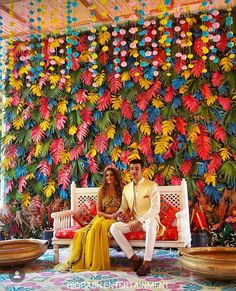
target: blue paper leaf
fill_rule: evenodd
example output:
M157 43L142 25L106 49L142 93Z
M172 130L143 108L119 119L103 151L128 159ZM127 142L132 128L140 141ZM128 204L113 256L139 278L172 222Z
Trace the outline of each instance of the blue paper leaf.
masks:
M58 190L60 191L58 191L61 199L64 200L66 200L68 197L68 193L64 190L62 190L61 185Z
M19 178L25 176L27 173L26 169L22 166L18 166L16 169L16 177Z

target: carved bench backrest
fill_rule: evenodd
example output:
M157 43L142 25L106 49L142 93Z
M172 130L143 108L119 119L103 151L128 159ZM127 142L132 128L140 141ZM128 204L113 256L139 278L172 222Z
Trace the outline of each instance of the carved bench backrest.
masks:
M180 210L188 209L188 198L187 187L185 179L182 179L181 184L182 185L168 186L159 186L158 188L160 192L160 197L164 197L169 203L176 207ZM71 209L77 212L78 211L78 207L84 203L88 197L89 198L96 202L97 196L97 194L99 189L98 187L86 188L77 188L74 182L71 185Z

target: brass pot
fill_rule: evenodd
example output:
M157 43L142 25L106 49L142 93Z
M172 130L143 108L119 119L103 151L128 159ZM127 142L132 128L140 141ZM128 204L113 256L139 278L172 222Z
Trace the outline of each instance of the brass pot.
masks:
M11 239L13 240L8 240L0 241L0 266L11 266L24 264L36 259L42 255L43 254L44 254L47 249L47 247L48 241L44 240L32 239Z
M222 281L223 280L236 280L236 248L232 247L197 247L195 248L184 248L180 249L179 256L180 254L179 261L182 267L191 271L197 274L205 277L209 279L218 280Z

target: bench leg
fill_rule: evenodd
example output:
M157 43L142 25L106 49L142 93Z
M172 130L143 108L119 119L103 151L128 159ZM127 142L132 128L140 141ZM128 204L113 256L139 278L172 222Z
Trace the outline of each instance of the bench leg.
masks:
M54 264L58 264L59 262L59 245L53 245L54 259Z

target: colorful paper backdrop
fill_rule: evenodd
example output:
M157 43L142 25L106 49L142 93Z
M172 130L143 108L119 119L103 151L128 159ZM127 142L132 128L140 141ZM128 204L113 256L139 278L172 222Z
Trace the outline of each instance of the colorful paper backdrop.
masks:
M100 185L102 169L112 162L122 171L124 180L129 181L130 177L126 170L129 160L133 158L144 158L146 162L145 176L161 184L178 184L183 176L187 179L190 198L200 192L209 196L214 204L219 201L223 189L236 187L236 109L235 105L236 89L236 67L235 30L233 20L234 11L229 10L220 12L213 10L199 15L171 16L166 13L156 19L145 20L140 18L138 22L132 22L117 26L102 26L89 32L70 31L70 34L53 35L43 40L39 38L23 42L14 42L8 53L8 68L6 83L5 122L7 130L3 142L5 157L3 163L6 180L6 201L15 205L28 205L37 194L46 204L59 196L63 199L69 199L69 187L72 180L82 187Z

